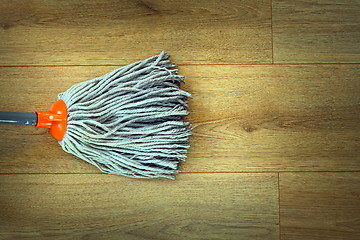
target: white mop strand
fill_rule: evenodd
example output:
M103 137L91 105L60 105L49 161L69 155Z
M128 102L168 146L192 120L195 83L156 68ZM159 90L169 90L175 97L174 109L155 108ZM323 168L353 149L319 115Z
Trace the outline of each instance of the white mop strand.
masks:
M178 168L181 161L185 161L191 133L190 123L183 121L183 117L188 114L187 98L192 95L179 89L180 83L184 83L184 77L177 74L176 65L168 59L169 55L163 51L159 55L119 68L101 77L74 85L64 93L59 94L59 98L66 102L68 113L68 122L66 134L60 144L64 150L96 166L105 173L116 174L137 178L153 178L162 177L174 179L174 174L179 172Z

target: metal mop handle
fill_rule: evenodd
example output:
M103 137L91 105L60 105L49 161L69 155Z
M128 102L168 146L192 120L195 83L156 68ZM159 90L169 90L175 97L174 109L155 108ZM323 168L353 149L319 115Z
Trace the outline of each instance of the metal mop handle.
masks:
M49 128L52 136L56 139L60 141L64 136L66 132L67 126L67 110L65 102L62 100L58 100L51 106L50 111L21 112L8 112L0 111L0 124L4 124L23 125L35 126L38 128Z
M36 126L37 122L37 114L34 112L10 112L0 111L0 124L4 124L23 125Z

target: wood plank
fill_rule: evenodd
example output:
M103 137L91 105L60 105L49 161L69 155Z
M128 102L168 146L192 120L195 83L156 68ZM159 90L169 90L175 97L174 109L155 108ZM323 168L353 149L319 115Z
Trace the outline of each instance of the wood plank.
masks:
M231 0L193 1L189 0L175 1L146 0L142 1L132 0L120 1L115 0L97 1L93 0L71 1L51 1L47 0L31 1L21 0L17 1L7 0L0 5L0 36L2 40L0 48L0 65L74 65L124 64L157 54L162 50L172 51L178 63L270 63L272 58L271 17L271 7L269 0Z
M289 1L273 0L273 16L274 58L275 62L280 63L319 62L353 62L360 63L360 47L359 43L360 35L360 19L359 15L360 9L360 2L351 0L334 1L330 0L320 0L316 1L308 0L299 0Z
M188 80L188 84L184 87L195 96L191 103L190 122L201 125L195 130L188 162L185 166L186 171L319 171L360 170L360 100L360 84L358 80L360 76L360 65L324 65L272 66L193 66L184 68L184 73Z
M180 66L180 73L187 77L187 83L182 87L193 94L194 98L190 100L191 113L187 119L197 126L191 139L191 147L187 161L181 170L187 172L270 171L321 171L360 170L360 124L360 81L360 65L331 65L267 66ZM55 101L56 95L74 84L106 73L115 67L11 67L0 69L1 80L0 85L0 102L1 110L14 111L23 111L46 110ZM81 160L62 151L55 140L44 130L31 127L7 126L1 125L0 129L2 137L0 141L0 173L40 173L55 172L64 173L99 172L96 168Z
M0 239L7 239L129 239L214 239L279 239L278 225L277 174L184 174L175 181L169 180L139 180L101 174L31 174L0 175Z
M351 240L356 240L360 239L360 192L359 188L360 180L360 173L285 173L280 175L280 202L281 234L281 239L285 240L298 239L319 239L338 240L342 239Z

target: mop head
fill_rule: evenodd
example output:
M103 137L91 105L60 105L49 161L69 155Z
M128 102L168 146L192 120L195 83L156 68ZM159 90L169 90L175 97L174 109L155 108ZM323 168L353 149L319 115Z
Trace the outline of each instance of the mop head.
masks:
M184 82L184 77L177 74L176 65L168 59L169 55L164 51L159 55L119 68L105 75L73 86L65 92L60 94L58 98L66 103L68 114L68 124L64 138L59 142L64 150L96 166L105 173L122 175L135 178L154 178L161 177L173 179L178 170L180 163L185 160L189 144L189 137L191 133L190 123L184 122L183 117L188 114L187 98L192 96L188 93L179 89L180 84Z

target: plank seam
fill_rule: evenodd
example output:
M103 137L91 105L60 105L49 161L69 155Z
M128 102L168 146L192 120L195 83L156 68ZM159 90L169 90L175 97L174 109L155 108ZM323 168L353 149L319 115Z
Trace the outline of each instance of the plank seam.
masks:
M259 174L278 173L276 174L285 173L360 173L360 170L349 170L345 171L229 171L209 172L182 172L179 174L240 174L244 173L249 174ZM51 174L60 174L58 175L65 174L63 175L70 174L68 175L75 174L85 174L83 175L90 174L88 175L93 174L93 175L98 174L102 174L106 175L105 173L99 172L77 172L79 173L73 172L60 172L48 173L50 172L42 173L29 173L21 172L19 173L0 173L0 175L21 175L21 174L26 175L30 175Z
M342 62L326 63L327 62L320 63L311 62L307 63L247 63L249 64L243 63L233 63L226 64L228 63L200 64L195 63L193 64L178 64L179 67L184 66L287 66L285 65L291 66L312 65L360 65L360 61L359 63L352 62L346 63ZM83 64L85 65L0 65L0 68L25 68L30 67L28 68L34 67L32 68L49 67L119 67L126 66L126 64L107 64L89 65Z
M273 26L273 5L272 7L273 2L274 1L270 0L270 18L271 34L271 39L272 47L271 45L272 49L271 48L272 52L272 63L273 65L275 61L274 60L274 41Z
M280 192L281 191L280 184L280 172L278 172L278 207L279 213L278 213L279 218L278 221L279 219L278 225L279 223L279 240L281 240L281 207Z

